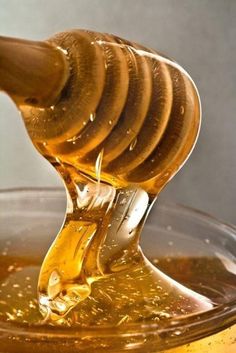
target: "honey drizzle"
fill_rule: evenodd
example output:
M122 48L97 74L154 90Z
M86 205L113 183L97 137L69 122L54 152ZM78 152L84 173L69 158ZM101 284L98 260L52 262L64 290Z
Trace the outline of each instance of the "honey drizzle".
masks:
M47 254L41 268L38 287L40 309L45 319L53 323L73 325L74 309L89 298L97 300L92 288L96 282L104 283L103 293L115 303L115 308L120 314L119 322L113 322L109 303L101 309L111 324L120 325L128 321L135 321L164 312L168 317L202 311L211 308L212 304L205 298L182 286L159 271L145 258L139 245L140 233L148 213L159 192L181 167L190 154L198 135L200 120L200 102L195 86L187 73L176 63L150 49L111 35L79 30L75 30L57 35L47 41L47 49L51 45L65 55L64 60L68 73L65 85L57 99L51 106L35 103L31 100L20 100L18 105L30 137L36 148L55 168L63 179L67 192L67 210L64 224Z

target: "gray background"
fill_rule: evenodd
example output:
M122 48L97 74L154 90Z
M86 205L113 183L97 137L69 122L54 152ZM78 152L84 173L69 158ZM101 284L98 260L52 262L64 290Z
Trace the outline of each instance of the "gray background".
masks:
M236 193L236 140L235 136L236 128L236 101L235 97L236 81L236 0L230 0L88 0L39 0L34 1L0 0L0 35L20 37L32 39L44 39L57 32L72 28L84 28L117 34L125 38L151 46L175 58L191 75L199 88L203 109L203 122L199 141L189 161L162 193L159 199L172 200L201 209L229 222L235 223ZM27 136L17 110L8 97L0 94L0 188L30 186L61 186L61 182L51 166L34 150Z

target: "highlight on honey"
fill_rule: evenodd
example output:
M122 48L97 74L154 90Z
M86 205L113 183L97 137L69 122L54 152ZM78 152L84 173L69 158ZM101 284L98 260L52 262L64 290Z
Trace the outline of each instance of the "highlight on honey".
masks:
M10 95L18 106L30 137L37 150L54 166L63 179L67 192L67 210L64 224L47 254L41 269L38 286L40 309L45 319L51 322L73 324L73 313L80 312L80 302L86 305L89 313L90 303L89 298L97 298L96 283L100 284L112 303L103 302L102 310L109 323L118 324L110 313L115 309L131 322L152 317L185 315L206 310L213 306L208 299L180 285L157 269L146 259L139 245L140 234L148 213L159 192L181 167L188 157L197 139L200 122L200 101L195 85L189 76L177 63L155 51L112 35L80 30L74 30L56 35L45 42L32 42L1 38L0 44L4 49L4 59L12 58L9 70L6 65L0 71L0 88ZM21 59L12 55L22 51L26 49ZM144 305L144 301L148 301L149 305Z

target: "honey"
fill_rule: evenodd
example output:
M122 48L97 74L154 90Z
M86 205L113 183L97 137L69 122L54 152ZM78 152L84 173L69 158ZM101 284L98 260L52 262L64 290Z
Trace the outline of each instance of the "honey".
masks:
M186 323L198 323L197 314L195 319L187 316L183 324L179 323L177 329L173 326L172 331L165 333L164 328L171 319L165 311L161 312L158 307L158 315L153 311L146 320L139 316L135 328L129 323L128 310L129 299L123 298L124 306L126 301L126 314L121 317L121 311L116 309L119 302L119 291L115 296L108 277L105 284L101 281L94 282L93 289L94 295L89 297L82 301L68 314L74 325L64 326L54 326L42 324L42 317L38 309L37 282L43 257L59 224L58 218L51 213L50 224L48 229L49 218L42 228L37 214L27 216L25 220L32 221L34 233L25 225L22 219L18 224L22 229L15 234L11 230L11 236L1 237L0 246L1 250L0 261L0 310L1 332L5 325L14 325L11 331L1 336L1 348L3 352L18 352L27 353L58 352L62 353L77 352L102 352L105 348L112 352L122 352L126 351L137 352L144 350L148 352L162 352L169 348L168 352L178 353L221 352L234 353L235 347L235 325L208 337L204 337L203 332L205 324L203 319L198 325L198 329L189 327L191 335L186 328ZM166 245L160 244L157 258L150 257L151 263L176 281L209 298L216 308L232 301L235 297L235 276L226 268L221 260L206 254L200 257L197 250L195 256L178 256L178 251L173 251L173 256L169 256L174 246L180 249L182 240L174 235L166 241ZM145 251L149 256L156 252L156 241L154 246L144 243ZM106 314L100 310L109 306L110 319L114 322L111 326L105 321ZM165 239L169 231L161 228L156 236L161 236L161 240ZM214 332L218 331L221 325L225 325L220 317ZM148 336L153 326L159 335ZM143 297L143 304L147 309L151 303ZM41 216L50 212L46 209L40 212ZM184 318L182 314L176 317L176 322ZM144 236L148 236L150 228L146 231ZM55 199L54 204L62 201ZM27 213L31 206L26 206ZM164 256L167 250L169 246L168 255ZM145 330L145 323L150 325ZM155 344L150 347L153 339ZM45 205L52 205L47 201ZM234 265L230 260L228 264ZM22 325L25 335L21 330ZM105 293L104 288L109 289ZM91 331L86 331L90 327Z
M164 273L145 257L140 246L140 234L149 211L160 191L182 166L188 157L197 139L200 122L200 103L196 87L187 73L172 60L150 49L111 35L79 30L74 30L51 37L46 43L19 41L17 46L37 48L42 57L35 65L36 73L30 84L20 84L23 76L15 69L8 75L16 81L16 89L12 91L6 79L0 88L9 94L18 106L30 137L37 150L53 165L63 179L67 194L67 208L65 220L61 229L46 255L41 268L37 261L31 274L31 264L17 258L6 264L3 257L3 273L14 273L8 276L8 282L2 282L4 320L31 324L35 323L65 327L104 327L108 324L115 327L140 322L161 322L166 319L205 312L214 308L217 304L210 298L184 286ZM11 300L12 296L24 298L24 302L18 309ZM48 61L46 73L43 67L43 58ZM3 42L4 49L9 51L7 42ZM37 294L35 282L39 272ZM204 259L207 266L211 259ZM30 77L30 69L24 74ZM34 50L30 55L35 58Z

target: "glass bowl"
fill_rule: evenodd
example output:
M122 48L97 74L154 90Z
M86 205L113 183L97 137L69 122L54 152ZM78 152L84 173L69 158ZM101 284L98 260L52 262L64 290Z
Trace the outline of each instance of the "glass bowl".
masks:
M225 224L201 212L180 205L159 203L155 209L155 223L150 222L145 225L142 235L142 248L147 257L163 271L181 283L198 292L209 297L217 303L216 307L204 313L171 319L167 319L161 324L148 323L126 324L116 327L78 329L40 325L29 325L12 321L0 320L0 353L16 353L50 353L103 352L116 353L124 351L150 353L164 352L175 353L235 353L236 347L236 230L234 226ZM40 265L47 249L55 237L63 221L66 204L65 192L61 189L34 189L21 189L1 190L0 195L0 244L1 262L17 255L23 258L30 253ZM1 287L2 276L1 272L0 283Z

